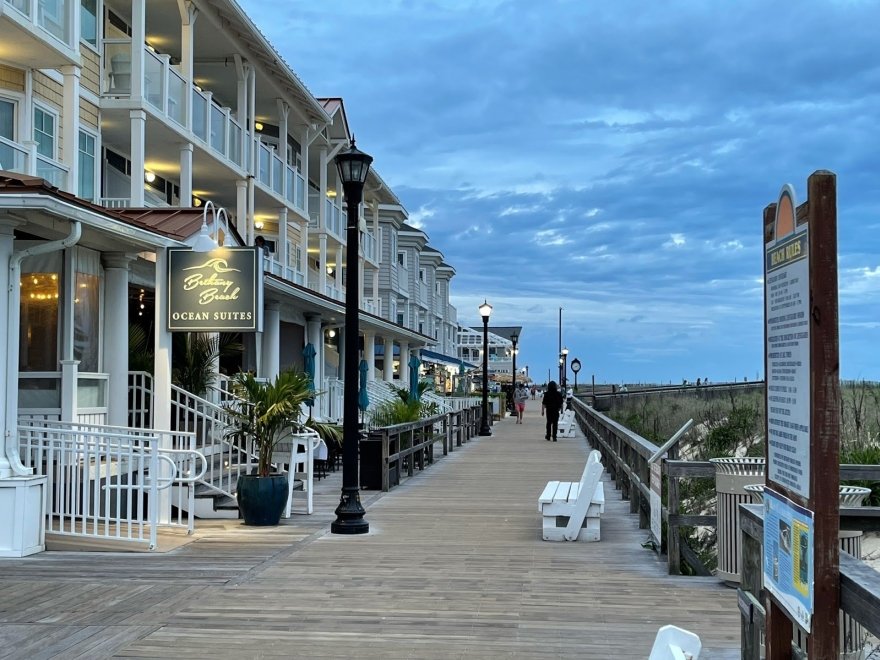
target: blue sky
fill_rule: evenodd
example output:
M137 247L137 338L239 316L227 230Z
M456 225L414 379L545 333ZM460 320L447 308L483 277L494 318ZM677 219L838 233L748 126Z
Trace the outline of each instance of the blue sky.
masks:
M494 305L493 325L523 325L520 360L538 378L556 364L558 307L563 307L563 342L584 365L580 379L613 382L751 379L763 370L761 211L788 181L804 201L808 174L822 168L838 175L841 372L843 377L879 379L880 297L880 60L877 54L880 3L864 1L684 2L525 0L327 0L317 3L266 0L240 1L316 96L342 96L359 146L375 157L375 166L457 272L452 298L462 322L478 324L477 306L485 297Z

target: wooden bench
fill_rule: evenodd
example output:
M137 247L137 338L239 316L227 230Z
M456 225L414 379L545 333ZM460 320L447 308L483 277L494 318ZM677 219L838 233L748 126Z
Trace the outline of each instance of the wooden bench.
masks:
M600 541L600 514L604 512L604 490L601 478L603 470L600 453L594 450L590 452L580 482L549 481L539 498L538 508L543 517L543 539L550 541Z

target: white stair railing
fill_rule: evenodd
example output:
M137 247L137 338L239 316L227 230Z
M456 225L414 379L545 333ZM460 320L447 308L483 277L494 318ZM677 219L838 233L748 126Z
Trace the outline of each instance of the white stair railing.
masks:
M140 371L129 371L128 378L129 413L128 420L129 426L135 428L151 428L153 424L152 404L153 398L153 379L151 373Z
M194 522L191 515L184 521L184 510L191 510L194 502L193 482L204 472L205 458L193 448L194 437L186 434L58 421L26 420L19 423L18 430L22 461L36 473L46 476L46 532L59 535L135 544L148 544L150 549L156 548L159 525L185 526L191 534ZM178 488L177 502L171 497L160 496L160 492L176 484L189 487ZM171 516L174 505L178 508L176 520ZM183 446L175 450L167 446L175 443Z

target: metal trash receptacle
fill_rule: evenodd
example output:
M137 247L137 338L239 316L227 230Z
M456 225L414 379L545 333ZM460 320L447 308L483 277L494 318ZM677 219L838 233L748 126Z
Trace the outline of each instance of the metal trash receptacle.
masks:
M717 524L716 528L718 565L716 575L729 586L736 586L740 583L741 557L739 526L739 504L751 503L752 497L745 487L763 478L765 470L765 459L761 457L729 457L709 459L716 467Z

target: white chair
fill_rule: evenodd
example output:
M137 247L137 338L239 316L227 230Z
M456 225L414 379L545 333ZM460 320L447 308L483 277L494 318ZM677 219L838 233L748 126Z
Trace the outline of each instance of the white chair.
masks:
M698 660L701 649L700 638L696 634L673 625L666 625L659 629L648 660Z
M303 484L303 489L306 495L306 514L313 514L314 468L315 453L326 455L326 446L316 431L308 430L294 435L277 444L275 452L275 462L287 466L289 493L283 516L288 519L292 513L294 486L297 477L301 477Z

